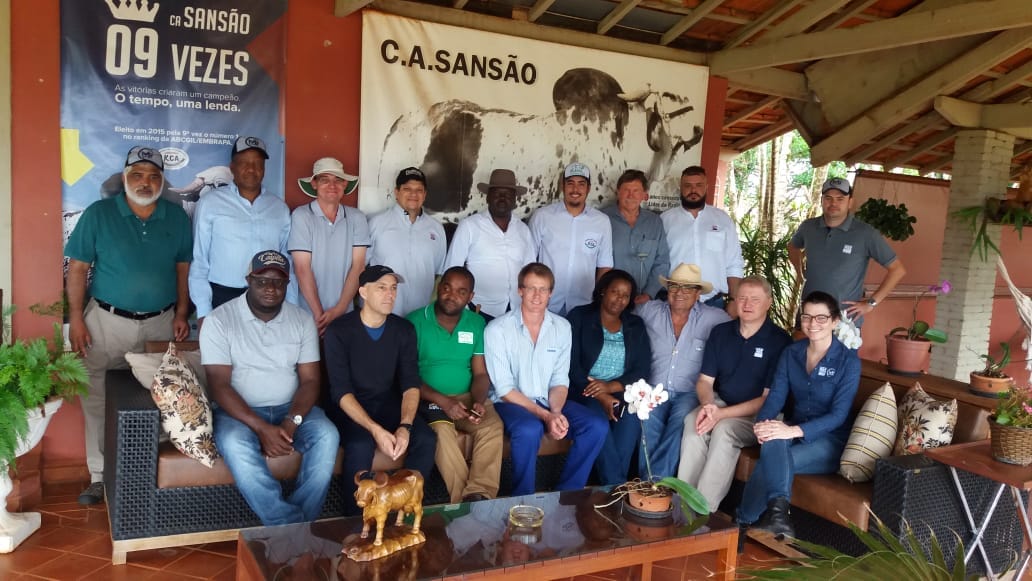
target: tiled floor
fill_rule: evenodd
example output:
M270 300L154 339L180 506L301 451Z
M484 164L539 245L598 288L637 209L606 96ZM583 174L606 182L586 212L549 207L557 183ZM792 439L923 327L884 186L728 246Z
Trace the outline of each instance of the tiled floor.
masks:
M36 509L42 513L42 528L10 554L0 556L0 580L11 581L48 579L61 581L82 579L97 580L155 581L197 579L230 580L235 578L235 542L229 542L129 553L127 565L113 566L110 562L111 545L105 505L83 509L75 500L83 487L79 482L45 486L43 493L43 503ZM709 578L715 564L715 555L708 558L692 558L691 563L682 558L657 563L652 575L655 581L684 581ZM750 541L739 559L740 567L765 567L780 562L775 554ZM579 577L573 581L623 581L638 578L637 571L619 570L596 575Z

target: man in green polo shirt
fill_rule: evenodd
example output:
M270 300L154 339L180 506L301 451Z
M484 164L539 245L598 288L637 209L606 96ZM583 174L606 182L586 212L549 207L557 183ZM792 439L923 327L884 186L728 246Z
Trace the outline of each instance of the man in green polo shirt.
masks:
M447 269L437 286L437 302L411 312L406 318L415 325L418 341L419 371L422 382L420 412L437 435L436 464L447 486L452 502L483 500L496 497L499 485L503 440L503 424L487 397L490 383L484 357L484 318L466 308L473 296L475 278L467 268L458 266ZM457 438L458 430L470 434L473 439L473 459L468 468Z
M73 350L82 355L89 374L89 395L82 401L85 421L85 444L91 484L79 497L79 504L94 504L103 501L103 452L105 405L105 374L108 369L127 368L124 353L143 350L145 341L185 340L189 334L187 277L192 256L192 230L189 218L181 207L160 197L164 183L162 154L153 148L136 146L129 151L123 172L124 191L117 196L94 202L82 213L65 247L65 253L70 259L66 284L69 309L69 339ZM87 289L87 272L93 267L92 281Z

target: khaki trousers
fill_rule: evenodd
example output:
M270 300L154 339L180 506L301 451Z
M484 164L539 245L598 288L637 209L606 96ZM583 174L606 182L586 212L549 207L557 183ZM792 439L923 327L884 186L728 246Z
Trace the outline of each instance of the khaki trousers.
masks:
M429 424L437 436L435 461L449 492L451 503L459 503L465 495L481 494L489 498L495 498L498 492L503 448L503 424L491 402L484 403L485 413L480 423L476 424L464 419L452 422L440 421ZM471 435L473 439L472 461L468 466L457 437L460 431ZM463 403L469 409L472 405L472 397L469 393L451 397Z
M82 399L85 428L85 446L88 468L92 482L103 482L105 422L105 377L107 370L129 368L124 356L126 352L143 352L145 341L167 341L171 339L175 308L149 319L138 321L116 315L100 308L91 298L84 309L84 320L92 342L84 360L89 378L88 396Z
M695 424L701 405L685 417L680 460L677 477L696 487L706 499L712 511L716 511L729 490L734 474L741 448L757 444L753 430L754 417L725 418L719 421L710 432L701 436L696 433ZM727 407L724 402L718 399L715 402L718 407Z

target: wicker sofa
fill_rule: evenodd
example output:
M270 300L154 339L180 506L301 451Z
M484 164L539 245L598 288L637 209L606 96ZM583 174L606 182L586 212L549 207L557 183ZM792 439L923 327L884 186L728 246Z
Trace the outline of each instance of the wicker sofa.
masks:
M161 442L159 412L150 395L128 370L111 370L107 375L105 454L104 480L111 534L113 564L125 564L127 552L166 547L235 540L239 529L262 525L239 493L228 469L221 459L210 469L183 455L168 442ZM539 452L537 471L537 488L542 491L554 487L569 447L568 441L555 441L545 437ZM293 455L268 461L271 471L289 492L300 466L300 455ZM342 515L344 490L336 477L332 482L322 513L323 518ZM448 502L447 490L435 469L425 483L425 504ZM500 494L505 495L511 490L511 465L505 443ZM401 466L401 459L395 461L377 452L373 466L374 470L391 470ZM338 455L335 471L339 476L342 456ZM467 458L471 455L472 443L470 439L466 444Z
M908 521L919 539L926 542L933 531L951 560L955 549L953 530L966 540L968 528L962 507L947 468L921 455L891 457L879 460L872 482L853 484L838 475L800 475L795 478L792 493L793 517L798 538L831 546L857 555L865 549L844 524L849 520L864 530L873 529L872 513L902 535L902 520ZM957 398L958 418L953 442L958 443L988 439L988 419L993 400L970 395L967 384L932 376L913 378L890 374L885 365L864 360L860 386L853 407L854 415L870 394L886 382L891 383L898 399L917 381L929 395L941 399ZM987 546L994 546L991 557L996 570L1009 562L1021 547L1022 534L1015 512L1005 507L994 514L993 523L987 532ZM995 487L987 480L965 473L961 478L973 512L978 515L988 506ZM759 457L759 447L744 449L736 469L736 485L723 508L732 512L740 496L742 485L752 471Z

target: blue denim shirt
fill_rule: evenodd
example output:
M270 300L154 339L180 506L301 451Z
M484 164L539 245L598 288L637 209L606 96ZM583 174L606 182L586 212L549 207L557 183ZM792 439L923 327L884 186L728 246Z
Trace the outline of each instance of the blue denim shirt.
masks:
M810 340L804 339L796 342L784 349L777 365L771 391L756 417L757 422L773 419L784 409L789 394L793 399L793 406L784 419L787 424L799 426L804 432L803 441L812 441L831 434L843 441L847 440L852 426L847 421L859 384L861 365L857 352L847 348L835 337L828 351L811 373L806 373L806 351Z

